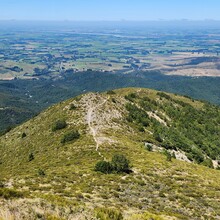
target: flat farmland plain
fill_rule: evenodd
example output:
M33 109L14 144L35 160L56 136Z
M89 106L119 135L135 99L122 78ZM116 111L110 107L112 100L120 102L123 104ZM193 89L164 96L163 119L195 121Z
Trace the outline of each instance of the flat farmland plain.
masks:
M127 30L122 30L94 31L86 32L73 30L45 31L44 32L37 30L35 32L25 31L16 31L0 32L0 79L4 80L8 80L16 78L28 79L33 78L54 78L66 72L71 73L90 70L104 72L118 72L128 73L136 71L158 70L167 75L198 76L220 76L220 43L219 45L220 35L217 31L213 32L201 31L190 33L182 31L176 32L163 31L157 32L148 31L132 34Z

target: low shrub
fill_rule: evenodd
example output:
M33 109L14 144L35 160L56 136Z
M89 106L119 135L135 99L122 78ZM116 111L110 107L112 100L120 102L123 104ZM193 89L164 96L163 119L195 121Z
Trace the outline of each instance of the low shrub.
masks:
M25 132L23 132L21 136L21 138L25 138L27 136Z
M59 120L55 122L52 127L52 131L55 131L63 129L67 127L67 124L65 120Z
M5 199L20 198L24 196L23 193L17 191L13 189L4 188L0 188L0 197L4 198Z
M103 161L99 161L95 166L95 171L101 172L106 174L115 173L130 173L131 169L130 165L130 161L123 155L119 154L115 154L117 155L114 155L111 162Z
M38 172L39 176L45 176L46 175L44 171L45 170L39 169Z
M95 166L95 171L101 172L107 174L112 173L113 169L113 167L111 163L109 162L103 161L99 161Z
M61 140L61 143L64 143L62 144L73 141L79 138L80 136L79 132L77 131L71 131L65 134L64 135Z
M166 160L170 162L172 161L172 156L170 152L166 150L164 150L164 155L166 156Z
M132 100L138 98L138 97L135 93L131 93L127 95L126 94L125 99L126 99L132 102L134 101Z
M74 104L70 104L70 106L69 110L75 110L77 108Z
M34 155L35 154L31 153L29 155L28 161L30 162L34 160Z
M119 210L107 208L97 208L95 211L96 214L96 218L100 220L123 220L123 218L122 214Z
M126 172L127 174L130 170L130 162L124 155L120 154L115 154L117 155L114 155L111 162L114 170L115 171L118 173Z
M150 151L154 150L153 149L152 145L148 144L145 146L146 151L147 150Z
M200 164L206 166L210 168L214 168L213 163L211 159L206 159Z

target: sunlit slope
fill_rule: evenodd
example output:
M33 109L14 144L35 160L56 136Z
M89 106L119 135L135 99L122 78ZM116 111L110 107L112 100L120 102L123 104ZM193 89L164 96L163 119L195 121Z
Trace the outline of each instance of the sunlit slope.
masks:
M157 215L159 219L185 219L218 218L220 214L219 200L220 196L220 171L203 166L218 167L219 151L218 143L220 116L220 110L216 107L187 98L146 89L135 89L131 88L118 90L100 94L91 93L63 102L51 107L34 118L9 132L0 138L0 175L5 189L10 188L22 193L23 199L18 200L14 197L10 205L6 199L2 200L3 213L7 212L12 206L21 207L17 211L17 216L25 215L30 218L38 212L43 216L56 216L62 219L89 219L101 212L109 208L114 208L114 212L121 212L125 219L149 219L151 215ZM104 174L94 171L95 164L101 160L111 161L112 156L116 154L123 154L130 160L132 167L132 172L128 174ZM182 160L172 159L168 161L168 154ZM28 207L28 211L23 207Z

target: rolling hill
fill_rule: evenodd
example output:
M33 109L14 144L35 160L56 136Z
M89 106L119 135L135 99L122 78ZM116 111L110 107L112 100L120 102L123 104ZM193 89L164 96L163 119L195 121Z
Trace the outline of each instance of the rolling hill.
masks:
M182 95L186 95L201 100L205 100L216 105L220 105L220 77L194 77L172 76L165 75L157 71L139 71L128 74L118 72L114 73L109 73L85 71L86 72L73 73L64 73L61 78L60 76L52 79L26 80L19 79L7 81L3 80L0 80L0 116L1 120L0 127L0 134L28 120L55 103L89 92L100 92L119 88L136 87L150 88L154 89Z
M220 193L220 176L219 165L220 147L218 139L220 132L220 109L215 106L185 97L153 90L136 88L129 88L99 93L89 93L57 104L49 108L34 118L17 127L0 137L0 219L125 219L220 219L220 207L219 203ZM126 158L126 160L120 159L119 166L128 161L130 170L116 169L114 158ZM101 169L96 169L101 163Z

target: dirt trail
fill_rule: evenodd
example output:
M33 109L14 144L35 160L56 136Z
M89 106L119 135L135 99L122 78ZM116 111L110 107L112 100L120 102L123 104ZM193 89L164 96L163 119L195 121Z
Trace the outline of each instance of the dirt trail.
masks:
M104 159L105 159L104 157L99 150L99 146L103 143L102 142L97 136L99 127L94 125L93 124L93 119L97 117L95 116L98 109L106 103L108 99L105 99L104 101L97 105L93 107L94 106L90 106L87 113L87 122L90 129L92 135L96 143L96 150L100 156Z

